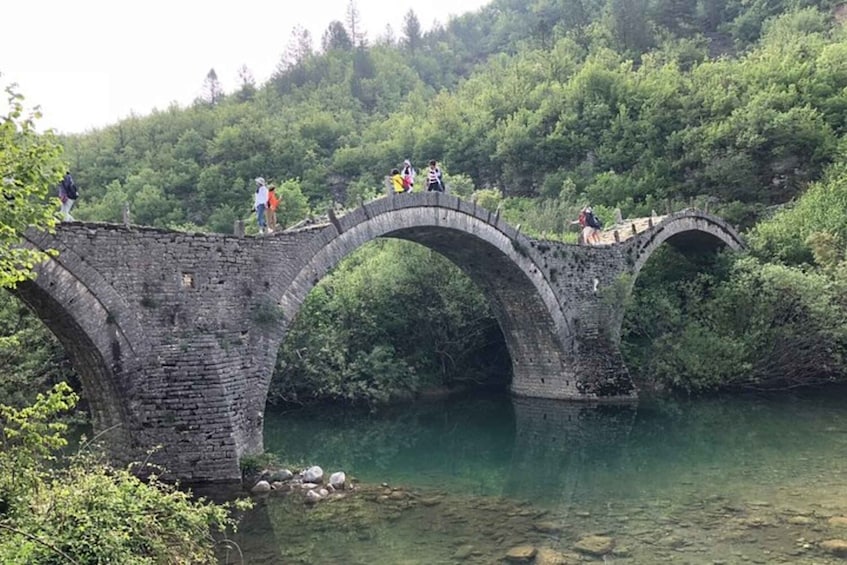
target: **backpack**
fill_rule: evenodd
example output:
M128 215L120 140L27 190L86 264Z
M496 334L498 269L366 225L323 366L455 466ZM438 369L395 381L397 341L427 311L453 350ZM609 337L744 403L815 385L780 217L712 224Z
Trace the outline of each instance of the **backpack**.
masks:
M77 199L78 195L78 188L70 175L66 175L62 182L62 186L64 190L65 194L67 198L73 200Z
M587 225L593 228L598 229L602 229L602 223L598 217L592 213L586 213L586 219Z

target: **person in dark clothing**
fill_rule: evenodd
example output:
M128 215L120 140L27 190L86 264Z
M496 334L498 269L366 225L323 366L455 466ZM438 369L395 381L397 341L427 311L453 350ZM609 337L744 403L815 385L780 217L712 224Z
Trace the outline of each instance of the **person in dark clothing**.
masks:
M69 171L66 173L59 186L58 196L61 202L61 211L63 215L63 221L75 221L70 211L78 197L78 189Z

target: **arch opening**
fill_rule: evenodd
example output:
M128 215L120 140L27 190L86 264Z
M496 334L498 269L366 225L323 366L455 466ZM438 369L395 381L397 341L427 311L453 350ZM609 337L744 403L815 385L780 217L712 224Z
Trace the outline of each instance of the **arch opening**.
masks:
M416 396L428 397L470 390L506 390L511 382L511 362L500 326L493 314L493 308L480 285L438 251L407 239L384 237L367 243L347 256L312 289L288 329L282 343L269 396L268 402L318 400L304 396L320 386L330 387L320 392L335 399L364 403L411 399ZM334 379L325 374L331 370L341 377Z
M689 371L696 370L685 352L714 346L707 327L701 324L700 318L715 290L727 277L730 262L726 253L727 246L721 239L710 237L694 237L687 236L670 238L652 253L632 283L627 309L622 313L621 336L621 353L638 386L644 389L664 388L669 384L688 389Z

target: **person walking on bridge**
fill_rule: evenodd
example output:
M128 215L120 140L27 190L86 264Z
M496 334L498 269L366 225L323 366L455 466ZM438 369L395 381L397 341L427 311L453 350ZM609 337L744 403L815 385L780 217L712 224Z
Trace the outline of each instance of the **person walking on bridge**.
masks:
M392 169L390 174L390 178L393 189L394 195L404 193L405 189L403 183L403 178L398 169Z
M602 223L593 212L589 205L582 209L576 222L580 225L582 229L581 236L582 242L589 245L600 244L600 231L602 227Z
M61 202L61 212L63 215L63 221L75 221L70 211L78 197L78 189L69 171L67 171L59 186L58 195Z
M266 211L268 232L272 233L276 230L277 226L276 212L280 201L276 194L276 186L272 183L268 189L268 202Z
M427 191L430 192L435 191L444 193L444 186L442 177L442 173L435 160L430 160L429 164L429 168L427 171Z
M404 190L406 192L412 192L414 188L414 180L416 173L415 169L413 168L409 159L405 159L403 167L401 172Z
M268 198L268 189L264 177L258 177L254 180L257 186L254 198L254 209L256 213L258 226L260 235L267 232L266 213Z

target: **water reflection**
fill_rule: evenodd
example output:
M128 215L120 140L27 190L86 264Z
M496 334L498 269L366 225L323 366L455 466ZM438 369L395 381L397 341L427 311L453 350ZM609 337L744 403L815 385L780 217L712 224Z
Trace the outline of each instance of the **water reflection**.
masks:
M565 508L576 499L580 484L590 482L592 471L598 462L608 466L620 466L636 416L636 404L602 405L541 399L513 398L512 402L514 413L516 433L508 477L503 489L505 495L531 499L543 497L548 504L557 504L561 508Z
M832 389L822 393L775 397L733 397L607 406L499 396L483 396L396 408L375 413L319 409L266 415L265 446L292 464L319 464L329 471L342 469L367 484L390 483L422 494L441 493L438 505L384 506L372 500L310 508L273 498L243 525L241 535L252 556L246 562L453 563L464 552L471 556L465 562L487 563L500 560L511 546L528 543L561 553L571 552L585 532L603 532L613 538L617 553L609 555L635 563L686 562L754 562L829 563L821 542L846 534L828 521L847 512L847 393Z

